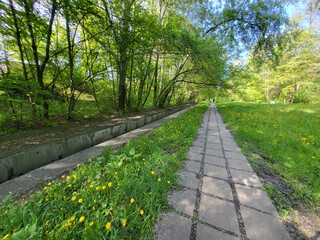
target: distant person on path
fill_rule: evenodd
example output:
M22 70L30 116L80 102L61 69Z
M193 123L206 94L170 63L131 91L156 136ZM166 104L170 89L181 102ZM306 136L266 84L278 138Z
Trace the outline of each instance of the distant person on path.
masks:
M215 99L212 99L213 104L215 101Z

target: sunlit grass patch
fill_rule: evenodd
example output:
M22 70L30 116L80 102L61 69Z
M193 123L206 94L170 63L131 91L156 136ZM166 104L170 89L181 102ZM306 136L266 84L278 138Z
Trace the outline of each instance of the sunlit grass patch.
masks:
M203 103L147 135L128 142L126 146L117 150L107 149L103 152L103 156L96 159L90 159L87 165L83 164L69 174L46 184L41 190L30 196L26 197L22 203L12 202L6 199L0 207L0 239L7 237L7 239L141 239L151 238L153 224L160 211L168 207L166 199L166 194L169 188L177 182L176 172L182 165L185 153L195 138L197 130L201 122L203 113L209 104Z
M261 151L263 155L268 158L268 165L277 171L284 178L286 182L293 190L293 197L311 205L311 206L320 207L320 109L320 105L298 104L289 105L281 104L266 104L234 103L217 103L219 111L222 115L225 122L237 136L244 140L244 142L250 144Z

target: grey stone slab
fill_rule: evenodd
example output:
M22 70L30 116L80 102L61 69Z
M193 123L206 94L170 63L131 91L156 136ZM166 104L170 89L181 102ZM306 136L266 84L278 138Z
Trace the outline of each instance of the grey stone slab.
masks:
M190 160L186 162L184 166L184 169L195 173L199 173L201 164L201 162L191 161Z
M262 185L259 179L255 173L248 172L236 170L234 169L230 169L233 180L236 183L241 183L249 186L262 187Z
M210 137L217 139L220 139L220 135L219 131L209 130L207 134L209 138Z
M209 155L205 155L204 163L205 161L205 163L214 164L224 167L226 166L226 160L223 158Z
M272 203L266 192L259 189L249 187L241 185L235 184L236 188L236 189L240 203L243 204L253 207L262 211L271 213L273 214L277 214L277 211L275 207Z
M202 195L201 200L199 211L199 219L216 226L226 230L228 230L235 233L239 233L239 230L235 208L234 204L226 201L215 198L209 197L205 195Z
M229 167L237 169L249 171L253 171L253 170L251 166L248 161L241 161L232 159L228 159Z
M189 152L199 153L202 154L204 149L202 148L204 147L193 146L191 148L190 146Z
M233 140L233 137L231 133L227 130L228 131L221 131L221 136L224 140L224 138Z
M208 136L207 141L208 143L221 144L220 138L213 136L209 137Z
M194 161L202 161L202 156L203 156L202 154L189 151L187 154L187 158Z
M202 192L208 193L219 197L224 198L231 200L233 200L233 198L230 186L228 182L223 180L215 179L208 177L205 176L204 178L203 176Z
M179 173L179 177L178 182L183 186L188 187L195 190L198 188L198 180L196 176L196 174L184 171L182 171Z
M206 154L209 155L221 157L224 157L223 152L222 154L222 150L209 148L206 148Z
M241 152L241 151L237 144L235 143L227 143L229 144L223 143L223 146L224 150L231 152Z
M224 150L228 152L232 152L241 153L241 149L236 145L238 144L233 144L231 145L224 145Z
M181 216L175 213L171 212L167 213L164 213L160 214L159 220L157 221L155 229L155 239L160 240L185 240L190 238L190 237L192 222L190 219Z
M241 212L244 222L246 230L247 236L250 240L275 240L273 239L282 240L289 240L291 239L288 233L280 220L276 217L266 214L257 211L246 207L241 205Z
M239 240L239 238L233 236L219 231L215 229L209 227L200 223L198 223L197 226L197 240Z
M173 206L177 211L181 212L190 216L192 216L195 207L196 195L197 194L195 190L187 189L181 189L183 190L175 191L171 192L168 196L168 200L169 204Z
M204 174L210 176L225 179L227 180L228 178L228 176L226 168L216 166L207 164L204 164Z
M247 161L247 160L244 155L240 152L230 152L226 151L225 154L226 158L231 159L232 159L243 161Z
M222 150L222 148L221 144L216 144L218 143L214 144L216 143L207 143L206 148L209 149L213 149Z
M233 152L225 151L226 158L231 159L242 161L247 161L246 157L240 152Z
M205 141L197 141L197 140L193 142L193 146L195 146L203 148L205 144Z

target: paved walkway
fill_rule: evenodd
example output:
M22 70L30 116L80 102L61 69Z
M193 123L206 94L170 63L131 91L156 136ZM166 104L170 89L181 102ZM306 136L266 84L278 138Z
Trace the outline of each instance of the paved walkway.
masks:
M273 240L281 240L290 239L289 235L279 218L276 209L264 191L259 179L242 153L224 123L216 107L212 104L205 113L202 124L198 131L198 138L188 152L188 160L180 174L180 182L183 188L177 191L171 192L168 197L168 202L177 210L174 212L162 213L156 227L156 238L160 240L186 240L190 239L215 240L255 239L260 240L268 239Z

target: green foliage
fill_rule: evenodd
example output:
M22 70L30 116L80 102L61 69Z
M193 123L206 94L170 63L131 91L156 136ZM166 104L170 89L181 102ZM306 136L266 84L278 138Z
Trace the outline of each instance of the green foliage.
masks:
M267 165L276 170L284 178L286 182L293 190L293 197L302 201L316 208L320 206L320 181L319 183L320 165L320 132L318 127L320 116L320 105L307 105L297 104L293 105L273 104L233 103L230 102L217 104L226 124L231 128L233 132L247 143L251 144L270 160Z
M9 234L10 239L139 239L152 238L153 224L161 210L169 208L166 199L166 194L170 187L177 184L177 176L176 171L181 168L185 157L185 153L195 138L197 130L201 122L203 113L210 103L206 102L199 105L147 135L128 142L126 146L115 151L111 149L104 150L103 156L96 159L89 159L89 164L83 164L66 176L61 176L60 180L55 180L46 184L43 189L25 198L20 202L13 202L6 199L0 206L0 239Z

